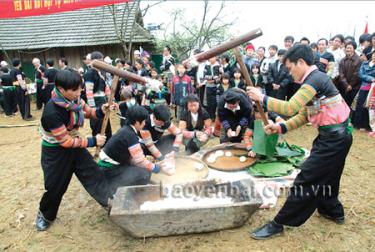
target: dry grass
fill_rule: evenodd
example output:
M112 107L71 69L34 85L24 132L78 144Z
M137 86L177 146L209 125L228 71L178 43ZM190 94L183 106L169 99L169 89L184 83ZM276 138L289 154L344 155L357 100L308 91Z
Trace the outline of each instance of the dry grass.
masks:
M373 183L375 176L375 165L371 158L371 150L374 145L375 141L362 132L354 132L354 141L342 179L341 190L341 199L345 208L347 220L346 225L338 226L314 214L302 227L287 230L282 236L268 241L255 241L249 238L247 233L273 217L285 199L281 199L275 209L258 211L251 217L246 225L238 229L202 234L140 240L129 237L109 221L104 210L87 194L75 177L63 199L57 219L48 232L35 232L33 225L40 198L44 190L42 171L40 167L40 138L36 127L26 127L22 128L0 128L1 167L0 172L0 251L149 251L284 251L375 251L374 235L375 231L375 202L373 190ZM288 134L287 139L291 142L309 149L317 131L310 127L305 127ZM5 118L1 115L0 125L9 124L23 124L19 117ZM82 135L89 134L89 127L87 122ZM39 118L41 113L33 111L34 115ZM111 121L118 121L113 117Z

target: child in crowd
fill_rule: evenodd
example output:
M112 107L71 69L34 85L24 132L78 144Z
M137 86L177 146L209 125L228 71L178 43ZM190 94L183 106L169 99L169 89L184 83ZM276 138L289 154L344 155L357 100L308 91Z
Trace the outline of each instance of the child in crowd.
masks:
M261 74L260 73L260 65L256 63L254 63L251 68L250 78L252 82L255 87L261 87L263 93L265 93L264 83L263 82L263 78ZM249 85L248 83L247 85Z
M128 89L122 89L120 97L121 97L121 101L119 104L119 108L121 116L120 120L120 124L122 128L126 123L126 113L129 108L137 104L135 99L133 96L132 92Z
M179 64L177 67L177 74L173 78L171 89L172 105L176 106L177 110L177 121L181 120L180 119L180 116L185 105L185 100L186 96L192 93L193 93L193 88L191 84L191 80L189 76L186 74L186 70L183 64Z
M233 72L233 76L234 78L230 80L230 84L232 88L233 87L240 88L240 89L245 90L246 87L245 82L242 77L242 73L241 73L240 69L236 68Z

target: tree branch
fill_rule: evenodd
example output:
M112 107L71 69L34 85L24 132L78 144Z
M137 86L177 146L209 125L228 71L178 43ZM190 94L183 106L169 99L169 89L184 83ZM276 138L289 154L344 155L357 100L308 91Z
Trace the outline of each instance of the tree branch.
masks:
M167 0L162 0L160 1L150 5L148 4L146 8L142 10L141 9L142 14L142 18L145 17L145 16L149 9L153 7L166 1Z
M207 32L210 31L211 28L214 23L218 18L218 17L224 8L225 4L224 5L224 0L221 4L219 11L217 13L214 18L213 18L205 31L205 35L203 36L203 40L201 42L200 47L201 47L206 43L208 36L207 37Z
M122 42L121 33L121 31L119 35L119 33L117 25L116 16L115 9L114 5L109 5L108 8L112 15L116 36L119 40L121 42Z
M200 43L200 38L203 30L206 18L208 10L208 4L209 6L208 0L205 0L204 3L204 9L202 21L197 37L196 41L198 42L199 41ZM199 42L198 44L200 44Z

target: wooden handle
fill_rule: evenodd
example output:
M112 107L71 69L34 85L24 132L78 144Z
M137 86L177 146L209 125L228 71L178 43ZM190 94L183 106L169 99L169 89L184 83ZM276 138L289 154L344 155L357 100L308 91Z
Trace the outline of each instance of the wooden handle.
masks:
M238 64L239 62L241 72L245 79L247 85L254 87L254 86L250 78L250 76L246 67L243 61L243 58L241 53L238 47L236 47L235 49L234 47L234 51ZM261 105L259 101L255 101L255 103L263 121L264 125L268 125L268 121L266 116Z
M254 39L262 35L262 31L260 28L253 30L235 38L227 41L217 46L199 54L195 55L196 61L201 62L207 60L213 57L225 52L230 49L234 48L246 42Z
M119 76L116 75L115 74L112 82L111 91L108 103L109 107L110 106L113 104L113 100L116 92L119 79ZM109 110L105 113L102 125L100 134L103 135L105 135L106 130L110 116L110 110ZM97 146L96 149L94 156L95 161L96 160L98 159L101 148L100 146Z
M120 77L124 78L128 80L143 84L146 84L146 80L145 78L133 73L117 68L102 61L97 60L93 60L91 64L92 64L92 66L101 70L103 70L116 76L116 75Z

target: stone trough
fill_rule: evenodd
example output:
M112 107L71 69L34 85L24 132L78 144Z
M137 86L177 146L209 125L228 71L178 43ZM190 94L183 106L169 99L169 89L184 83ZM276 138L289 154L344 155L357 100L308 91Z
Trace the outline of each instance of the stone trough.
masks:
M113 199L110 203L111 207L109 214L110 220L120 227L127 233L134 237L142 238L147 237L155 237L208 232L238 227L244 225L251 215L258 209L262 202L261 198L254 188L254 184L251 179L244 179L238 181L221 184L216 181L199 181L188 184L180 184L171 186L153 185L122 187L118 189ZM175 200L176 204L167 207L147 209L141 208L147 203L158 203L165 200ZM182 203L184 199L179 200L181 197L190 200L194 198L191 205L187 205ZM193 201L203 199L201 202L212 200L212 204L207 204L200 206L198 202ZM230 200L223 203L222 199L214 199L220 196Z

